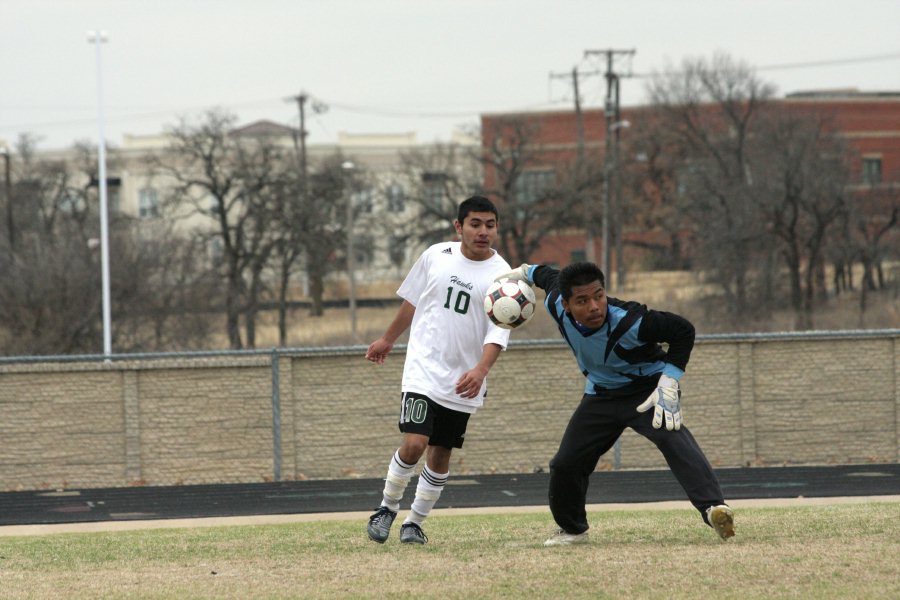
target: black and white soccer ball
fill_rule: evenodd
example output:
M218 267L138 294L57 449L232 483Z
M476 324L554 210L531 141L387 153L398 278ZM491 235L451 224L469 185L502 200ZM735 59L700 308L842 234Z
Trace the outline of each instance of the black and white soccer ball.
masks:
M495 282L489 287L484 300L484 308L485 312L492 322L501 328L514 329L524 325L534 317L536 306L536 298L532 287L522 280L510 280L505 278Z

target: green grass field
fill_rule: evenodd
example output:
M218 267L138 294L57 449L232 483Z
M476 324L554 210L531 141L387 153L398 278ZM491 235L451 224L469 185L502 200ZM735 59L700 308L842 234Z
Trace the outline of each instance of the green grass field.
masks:
M722 543L692 509L590 512L592 543L583 546L544 548L541 543L553 530L549 513L434 516L425 523L430 542L424 547L400 546L396 528L384 546L366 540L363 519L267 525L141 530L101 533L76 533L0 538L0 598L98 598L402 598L644 598L739 599L806 598L900 598L900 503L869 503L737 510L737 538Z

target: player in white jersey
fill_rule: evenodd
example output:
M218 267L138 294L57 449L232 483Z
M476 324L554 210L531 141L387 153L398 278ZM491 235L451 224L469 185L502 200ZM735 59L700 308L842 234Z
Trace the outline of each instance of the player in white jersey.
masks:
M395 318L383 336L371 343L366 355L367 360L380 364L384 362L398 337L411 326L402 380L399 428L403 434L402 443L389 463L381 505L369 519L367 530L370 539L382 544L387 539L405 489L420 458L427 452L426 463L419 477L414 501L400 531L401 543L423 544L428 540L420 526L438 499L448 478L452 448L461 448L469 416L482 406L487 391L486 375L509 340L509 331L496 327L482 311L484 296L497 275L509 270L508 264L492 247L498 232L498 212L488 198L473 196L460 204L454 227L461 241L435 244L422 253L398 290L403 302Z

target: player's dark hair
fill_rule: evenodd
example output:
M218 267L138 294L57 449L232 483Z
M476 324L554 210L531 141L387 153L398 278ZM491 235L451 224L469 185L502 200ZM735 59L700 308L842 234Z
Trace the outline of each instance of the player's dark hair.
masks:
M591 262L577 262L567 266L560 271L558 279L558 287L563 299L567 301L571 298L573 287L589 284L599 280L600 285L605 288L605 278L601 269L595 264Z
M496 219L499 220L498 212L494 204L487 198L483 196L476 195L468 198L459 204L457 219L461 225L466 217L472 212L489 212L493 213Z

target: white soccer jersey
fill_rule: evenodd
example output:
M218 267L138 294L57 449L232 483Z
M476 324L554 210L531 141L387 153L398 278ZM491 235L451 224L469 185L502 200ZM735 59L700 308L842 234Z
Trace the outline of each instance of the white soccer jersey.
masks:
M431 246L419 257L396 293L416 307L411 326L401 390L423 394L445 407L473 414L483 403L486 387L486 380L476 398L464 398L455 393L455 385L461 376L475 366L481 358L484 344L493 343L506 348L510 332L493 324L483 310L484 296L495 277L511 270L509 265L496 251L491 258L483 261L472 261L463 256L460 242L446 242Z

